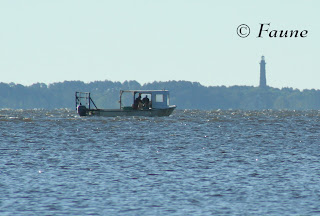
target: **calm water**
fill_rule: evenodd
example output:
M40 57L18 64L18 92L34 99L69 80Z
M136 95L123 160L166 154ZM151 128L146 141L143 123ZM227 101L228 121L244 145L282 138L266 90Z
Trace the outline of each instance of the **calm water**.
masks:
M124 118L78 117L73 110L0 110L0 215L268 215L320 215L320 111L295 111L214 111L176 110L172 116L159 118L131 117Z

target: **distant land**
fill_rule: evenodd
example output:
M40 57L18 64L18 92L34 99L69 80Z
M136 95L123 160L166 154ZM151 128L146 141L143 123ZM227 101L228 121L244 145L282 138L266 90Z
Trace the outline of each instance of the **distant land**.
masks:
M98 81L87 83L80 81L67 81L49 84L37 83L30 86L24 86L20 84L10 83L0 83L0 108L19 109L33 109L37 108L44 109L53 109L62 108L75 109L75 100L74 95L76 91L90 92L93 99L99 108L119 108L119 90L162 89L170 90L170 103L178 106L178 109L200 109L204 110L229 109L256 110L269 109L280 110L284 109L291 110L320 110L320 90L313 89L300 91L299 89L286 88L279 89L270 87L236 86L227 87L223 86L212 86L206 87L197 82L181 81L154 82L141 85L136 81L114 82L106 80L107 81Z

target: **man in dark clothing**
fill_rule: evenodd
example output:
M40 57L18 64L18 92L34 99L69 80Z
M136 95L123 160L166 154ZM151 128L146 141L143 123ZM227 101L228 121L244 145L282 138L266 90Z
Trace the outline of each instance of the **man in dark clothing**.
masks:
M141 97L141 93L139 93L139 96L135 99L134 104L134 108L137 109L141 107L142 102Z
M149 109L149 99L147 95L143 98L143 100L142 101L144 105L144 108Z

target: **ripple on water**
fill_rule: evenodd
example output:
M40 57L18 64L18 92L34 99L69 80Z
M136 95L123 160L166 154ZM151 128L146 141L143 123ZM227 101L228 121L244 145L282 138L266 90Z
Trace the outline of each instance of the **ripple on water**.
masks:
M320 186L319 141L320 111L279 111L265 110L261 111L219 110L206 111L194 110L176 110L172 116L160 118L136 117L113 118L89 117L79 117L71 110L17 110L1 109L0 114L0 192L5 199L0 199L0 211L2 215L43 214L68 215L72 214L87 215L93 214L120 215L212 215L292 214L313 215L320 211L318 206Z

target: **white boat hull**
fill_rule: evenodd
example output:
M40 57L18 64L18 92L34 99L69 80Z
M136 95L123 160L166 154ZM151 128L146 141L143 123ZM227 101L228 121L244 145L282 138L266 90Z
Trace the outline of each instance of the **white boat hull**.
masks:
M158 109L138 110L133 110L113 109L86 109L85 115L83 112L82 116L103 116L107 117L126 116L139 116L152 117L159 116L159 117L163 116L167 116L171 115L176 106L169 106L168 108L162 109Z

